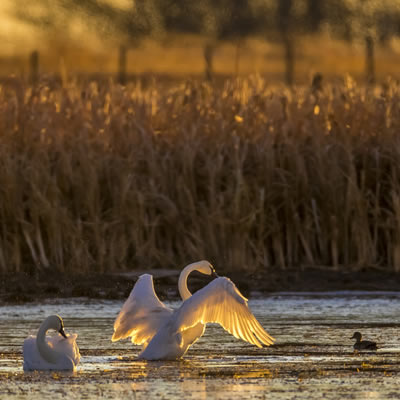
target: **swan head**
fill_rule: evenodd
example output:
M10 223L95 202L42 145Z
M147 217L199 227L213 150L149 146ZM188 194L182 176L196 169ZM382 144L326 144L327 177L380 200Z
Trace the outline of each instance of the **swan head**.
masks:
M205 260L203 260L196 263L196 270L206 275L210 275L214 277L218 277L218 276L212 264Z
M351 339L356 339L357 342L361 341L362 335L360 332L354 332L354 333Z
M64 330L64 324L62 318L58 315L50 315L46 320L47 329L53 329L60 333L64 338L67 338L67 336Z
M179 278L178 284L179 292L181 297L184 301L189 298L193 295L191 294L187 287L187 278L190 273L195 270L201 273L206 275L210 275L214 277L218 277L213 266L209 262L205 260L201 260L190 264L185 267L182 271Z

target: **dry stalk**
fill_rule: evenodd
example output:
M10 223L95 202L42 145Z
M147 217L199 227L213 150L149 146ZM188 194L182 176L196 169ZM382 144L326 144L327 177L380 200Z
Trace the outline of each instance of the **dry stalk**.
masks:
M195 82L172 86L154 83L146 87L138 83L123 88L110 82L40 82L32 88L18 78L2 85L0 93L0 269L3 273L48 268L77 273L102 272L139 267L178 267L199 258L208 258L217 265L238 270L248 270L327 265L345 269L369 265L395 271L400 270L400 157L398 133L400 129L400 86L391 80L383 91L378 87L373 91L349 81L325 87L316 100L307 88L270 87L260 77L226 80L221 87Z

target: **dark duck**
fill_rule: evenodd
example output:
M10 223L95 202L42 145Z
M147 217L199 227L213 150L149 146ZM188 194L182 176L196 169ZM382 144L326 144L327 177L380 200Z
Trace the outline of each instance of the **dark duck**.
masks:
M352 337L351 339L356 339L356 342L353 347L354 347L355 350L377 350L377 346L375 342L362 340L362 334L359 332L355 332Z

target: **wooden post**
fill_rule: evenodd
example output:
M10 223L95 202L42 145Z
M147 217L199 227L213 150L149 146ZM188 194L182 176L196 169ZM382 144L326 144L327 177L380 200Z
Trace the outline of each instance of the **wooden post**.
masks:
M31 84L36 84L38 80L39 76L39 55L38 51L34 50L30 55L30 61L29 59L30 68L30 80Z
M125 85L126 83L127 75L126 71L127 63L127 48L123 45L121 45L119 49L118 71L118 81L121 85Z

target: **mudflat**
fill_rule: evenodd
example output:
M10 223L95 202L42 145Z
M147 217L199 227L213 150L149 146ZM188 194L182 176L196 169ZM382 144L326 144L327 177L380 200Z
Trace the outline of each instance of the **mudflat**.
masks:
M0 398L59 399L67 397L147 399L204 398L228 399L234 397L245 399L321 399L386 398L398 398L398 375L400 371L400 345L398 341L400 294L396 292L331 292L308 294L287 294L283 293L250 299L249 305L260 322L277 341L273 346L260 349L236 339L217 326L210 324L202 338L193 345L182 360L173 362L149 362L136 359L140 348L127 341L112 343L113 322L122 305L122 300L83 299L43 299L33 303L0 305ZM76 373L44 372L23 373L21 343L28 334L34 334L43 318L53 312L63 316L67 333L77 333L82 358ZM376 341L379 345L376 352L354 352L351 337L355 330L362 332L365 338ZM171 307L179 307L180 301L168 302Z

